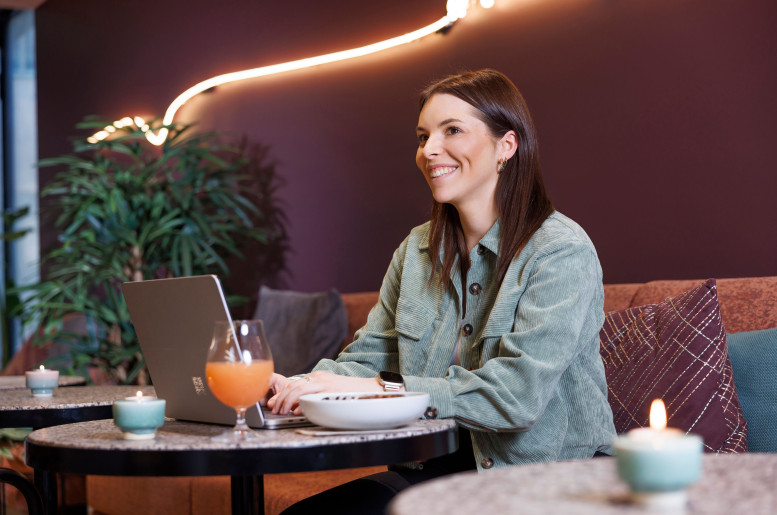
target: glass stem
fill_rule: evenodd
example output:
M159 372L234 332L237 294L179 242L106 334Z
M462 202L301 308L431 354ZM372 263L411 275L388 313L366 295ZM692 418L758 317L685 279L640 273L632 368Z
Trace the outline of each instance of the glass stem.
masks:
M245 416L246 408L239 408L235 410L237 414L237 419L236 424L234 428L235 431L250 431L250 429L246 423Z

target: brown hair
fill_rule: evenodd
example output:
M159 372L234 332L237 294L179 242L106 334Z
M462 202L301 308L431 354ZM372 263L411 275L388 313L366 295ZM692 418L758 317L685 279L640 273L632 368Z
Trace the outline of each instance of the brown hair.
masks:
M434 94L449 94L467 102L478 110L480 118L496 138L500 138L510 130L515 131L518 141L518 148L498 177L495 195L501 231L497 265L497 281L500 285L510 264L531 237L553 211L553 206L546 192L540 169L538 145L536 133L526 102L514 84L504 75L494 70L486 69L447 77L427 87L422 93L420 99L420 109ZM450 204L441 204L435 201L433 205L430 234L430 256L438 256L441 244L445 246L442 267L441 284L450 274L457 254L460 259L462 286L470 266L469 255L457 210ZM432 258L432 279L438 270L439 264L436 258Z

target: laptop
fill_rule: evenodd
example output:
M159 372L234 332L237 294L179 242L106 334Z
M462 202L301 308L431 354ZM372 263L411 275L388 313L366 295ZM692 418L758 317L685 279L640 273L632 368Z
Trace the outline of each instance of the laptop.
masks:
M232 321L219 279L212 275L122 283L122 290L157 396L166 400L166 416L182 420L230 425L235 424L235 411L218 401L209 390L204 374L205 366L215 321ZM276 415L258 404L246 411L246 420L249 427L272 429L312 425L304 416Z

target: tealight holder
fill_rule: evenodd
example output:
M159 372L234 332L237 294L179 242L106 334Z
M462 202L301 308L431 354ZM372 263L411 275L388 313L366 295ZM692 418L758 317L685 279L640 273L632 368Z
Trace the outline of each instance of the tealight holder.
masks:
M654 427L652 406L651 411L651 427L634 429L616 438L613 444L616 454L616 464L618 476L629 485L631 492L630 499L633 503L662 509L683 508L687 503L687 488L700 479L702 465L703 443L701 436L685 433L677 429L665 427L666 414L664 409L664 427ZM659 408L663 408L662 401Z
M33 397L37 397L41 398L52 397L54 389L58 386L59 376L59 370L45 369L42 364L39 369L37 369L25 372L26 382L26 386L31 389Z
M165 400L152 397L144 397L139 390L137 396L114 401L112 407L114 423L123 433L123 438L131 440L142 440L155 438L157 428L164 424Z

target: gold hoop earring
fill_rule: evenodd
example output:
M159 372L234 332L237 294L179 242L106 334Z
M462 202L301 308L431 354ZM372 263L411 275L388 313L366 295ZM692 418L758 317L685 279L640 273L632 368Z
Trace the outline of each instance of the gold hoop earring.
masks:
M498 161L497 166L497 173L500 174L503 172L506 167L506 164L507 160L503 158Z

